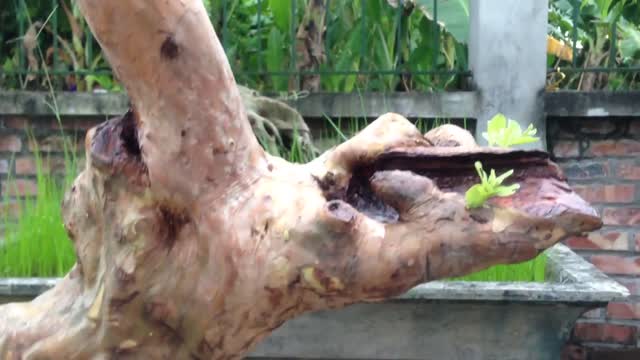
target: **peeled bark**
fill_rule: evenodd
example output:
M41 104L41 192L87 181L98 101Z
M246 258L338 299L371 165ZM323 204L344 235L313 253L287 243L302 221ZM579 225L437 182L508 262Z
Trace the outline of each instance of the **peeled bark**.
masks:
M568 187L560 169L542 152L510 151L482 148L469 141L470 135L454 127L424 135L399 114L385 114L350 140L329 151L307 165L296 165L266 154L255 139L225 56L200 0L124 1L79 0L81 9L112 66L131 96L132 110L89 131L86 138L87 165L63 201L64 224L74 244L79 262L56 286L29 303L15 303L0 307L0 359L239 359L282 323L305 312L394 297L423 282L466 274L496 264L529 260L565 237L600 228L601 222L592 208ZM492 200L483 208L467 210L462 194L476 179L472 165L478 159L489 169L515 168L514 180L521 182L521 190L510 198Z

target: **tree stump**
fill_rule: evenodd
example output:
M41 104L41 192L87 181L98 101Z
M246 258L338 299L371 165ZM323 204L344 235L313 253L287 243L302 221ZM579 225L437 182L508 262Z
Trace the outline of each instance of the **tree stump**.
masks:
M253 133L225 55L200 0L124 1L78 0L85 18L130 97L133 108L122 117L111 120L89 131L85 143L87 163L62 203L65 226L75 246L78 262L56 286L31 302L0 306L0 359L241 359L252 347L287 320L309 311L335 308L394 297L423 282L467 274L495 264L526 261L566 237L600 228L601 222L594 210L571 190L559 168L542 152L481 148L469 142L470 135L459 129L423 135L400 114L385 114L353 138L302 166L265 154ZM476 180L472 162L480 159L486 168L515 169L513 177L522 187L514 196L492 200L481 208L468 210L461 194Z

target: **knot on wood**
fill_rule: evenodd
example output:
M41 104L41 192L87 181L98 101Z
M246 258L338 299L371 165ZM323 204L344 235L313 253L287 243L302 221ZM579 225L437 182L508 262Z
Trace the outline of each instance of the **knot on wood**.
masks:
M143 186L148 186L148 170L142 159L142 153L138 138L136 114L130 109L127 113L120 117L113 118L95 128L95 131L89 132L87 136L92 136L90 140L91 145L90 154L93 165L99 170L107 173L111 175L124 175L131 183Z
M178 57L179 53L179 47L176 42L172 35L168 35L163 42L160 49L160 53L162 57L167 59L172 60Z
M188 214L183 210L177 210L162 204L158 209L161 218L159 222L163 227L161 236L159 237L162 241L165 247L170 251L173 247L181 229L190 221Z

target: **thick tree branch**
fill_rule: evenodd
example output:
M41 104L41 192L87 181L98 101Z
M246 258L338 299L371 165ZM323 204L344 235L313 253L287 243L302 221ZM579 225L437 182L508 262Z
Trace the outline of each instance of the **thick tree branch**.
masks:
M210 23L202 1L135 1L115 2L95 0L81 0L78 4L116 74L124 85L133 104L133 115L143 159L148 171L154 193L186 204L202 195L211 186L226 186L253 167L261 165L262 152L249 126L231 70L221 45ZM175 169L168 173L168 165Z

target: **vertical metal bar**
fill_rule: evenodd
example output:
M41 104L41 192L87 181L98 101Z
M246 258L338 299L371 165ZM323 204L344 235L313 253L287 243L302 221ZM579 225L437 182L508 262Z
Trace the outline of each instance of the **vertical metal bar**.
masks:
M262 12L262 0L257 0L257 17L256 32L258 45L257 62L257 66L259 74L260 74L264 71L263 66L263 62L262 39L262 26L261 22Z
M17 1L18 0L14 0L14 5L18 19L19 31L19 36L25 36L25 25L24 12L20 8ZM19 43L19 70L22 71L27 70L25 63L25 51L22 40Z
M53 12L51 19L51 23L53 30L53 71L58 71L58 52L59 48L58 41L58 0L51 0L51 8ZM61 74L63 76L67 74ZM45 54L42 55L46 56Z
M291 0L291 7L290 36L290 71L292 72L294 79L293 90L298 90L298 87L300 72L296 70L297 65L296 64L297 61L296 56L296 38L297 16L297 0Z
M361 71L367 71L369 68L369 63L365 60L367 60L366 51L369 45L368 36L368 20L366 12L366 2L372 0L361 0L361 36L360 59L360 67ZM371 73L367 73L365 83L365 91L369 90L370 83L373 76Z
M580 0L572 0L573 11L572 15L573 19L572 20L573 24L572 33L572 67L575 68L577 67L576 53L578 33L577 32L578 26L577 21L578 23L579 16Z
M223 0L222 3L222 37L223 37L222 41L223 47L226 53L227 47L227 37L228 39L227 32L227 8L228 0Z
M612 23L610 42L609 64L608 65L609 68L613 68L615 63L617 50L617 21L613 23Z
M397 6L395 18L396 27L394 49L393 69L384 69L387 70L396 70L396 66L398 63L398 58L399 60L398 54L400 50L399 44L401 36L402 28L402 15L404 4L404 0L399 0Z
M326 65L331 63L330 58L331 42L330 44L329 39L330 37L325 32L324 41L324 45L325 55L326 61L325 60ZM331 22L330 12L331 0L326 0L325 15L325 25L326 29L330 29L331 27L330 20Z
M85 65L90 68L93 64L94 59L93 58L93 42L94 40L93 35L88 26L85 30L86 46L86 58ZM91 67L91 71L95 73L96 69Z
M438 22L438 0L433 0L433 14L435 30L434 33L434 42L433 67L434 72L437 68L440 49L440 28Z
M366 58L366 47L368 46L367 35L367 23L366 8L366 4L365 6L367 0L360 0L361 8L361 29L360 64L360 68L365 70Z

